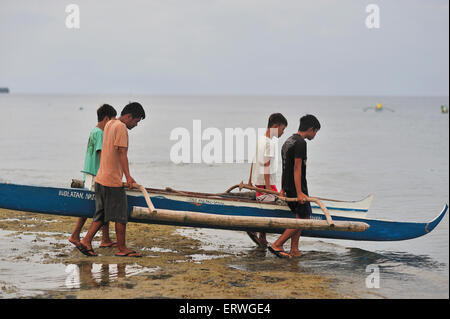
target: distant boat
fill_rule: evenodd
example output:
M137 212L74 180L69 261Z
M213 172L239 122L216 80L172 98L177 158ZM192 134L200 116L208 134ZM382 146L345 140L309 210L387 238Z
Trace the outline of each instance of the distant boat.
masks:
M10 93L10 92L9 88L5 87L0 87L0 93Z
M444 105L441 105L441 112L444 113L448 113L448 107Z
M364 108L365 113L368 110L373 110L377 112L384 111L382 110L387 110L392 112L396 112L392 109L384 107L385 106L381 103L377 103L374 108L373 106Z

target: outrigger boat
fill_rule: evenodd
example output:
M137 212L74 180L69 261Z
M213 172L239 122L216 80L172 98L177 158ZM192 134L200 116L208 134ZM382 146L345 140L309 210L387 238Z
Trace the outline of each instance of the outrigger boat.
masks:
M290 224L283 221L306 221L294 218L285 202L260 202L255 199L255 192L229 192L214 194L183 191L177 191L169 188L163 189L145 188L157 212L167 213L166 215L149 212L144 195L137 189L126 190L129 209L129 221L132 222L223 229L246 231L263 231L271 233L282 233ZM440 222L448 210L447 204L438 216L429 222L400 222L367 218L367 213L373 199L372 195L358 201L334 201L322 199L327 202L326 207L333 219L333 225L328 224L323 210L318 206L312 204L312 219L297 227L303 229L301 236L366 241L395 241L416 238L431 232ZM95 195L92 191L75 187L48 187L0 183L0 208L28 212L89 218L93 216L95 209Z

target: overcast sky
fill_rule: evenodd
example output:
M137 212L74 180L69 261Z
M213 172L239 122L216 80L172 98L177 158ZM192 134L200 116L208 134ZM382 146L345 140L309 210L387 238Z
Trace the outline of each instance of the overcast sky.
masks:
M386 1L336 0L131 0L65 0L0 0L0 86L9 86L12 92L34 93L147 94L260 94L279 95L448 95L449 81L449 0L390 0ZM366 25L366 6L372 2L380 7L380 29L369 29ZM80 10L80 29L66 28L66 5L76 3Z

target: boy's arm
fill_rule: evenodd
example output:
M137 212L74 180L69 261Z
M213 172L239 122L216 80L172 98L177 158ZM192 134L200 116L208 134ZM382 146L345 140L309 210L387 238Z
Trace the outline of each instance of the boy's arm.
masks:
M268 174L265 173L267 172L265 171L270 170L270 160L264 164L264 174L265 188L269 190L271 190L270 177L270 173Z
M274 152L273 147L274 147L272 143L266 140L264 146L264 161L268 161L264 163L264 176L265 188L268 190L272 190L270 181L271 169L270 167L272 158L274 157Z
M282 170L281 185L280 196L283 197L285 197L285 192L283 186L284 188L285 176L284 169Z
M126 147L118 147L120 163L126 178L128 186L129 189L133 188L132 185L133 183L137 183L136 182L131 176L129 170L129 165L127 156L127 152L128 148Z
M301 186L301 176L302 158L295 158L294 169L294 180L297 193L297 200L302 204L304 204L307 197L302 191Z
M98 151L99 157L99 161L101 158L101 154L103 139L103 132L97 132L95 138L95 149L97 153Z

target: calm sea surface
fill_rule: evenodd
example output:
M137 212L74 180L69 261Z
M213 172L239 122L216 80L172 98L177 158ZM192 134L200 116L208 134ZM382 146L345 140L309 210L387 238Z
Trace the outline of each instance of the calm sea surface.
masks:
M449 103L448 97L266 97L178 96L174 97L144 96L113 96L0 95L0 180L14 183L53 186L69 186L72 178L80 178L89 131L96 125L96 110L103 102L113 105L119 112L128 101L138 101L145 107L148 116L130 134L129 160L131 173L138 183L151 187L170 187L192 191L220 192L232 185L248 179L249 163L207 164L174 164L170 159L170 150L177 141L170 140L170 134L176 128L186 128L193 136L193 120L201 120L201 129L217 128L223 133L226 128L264 128L271 113L282 112L290 123L280 141L282 143L297 130L300 116L309 113L316 115L323 126L315 140L308 142L308 182L311 195L352 200L357 200L373 193L375 197L369 212L369 217L402 221L429 221L439 214L449 198L449 114L441 114L440 105ZM433 232L421 238L399 242L359 242L302 238L301 245L305 254L290 271L302 271L307 270L334 276L341 285L349 285L363 296L381 296L391 298L449 298L449 228L448 214ZM189 229L186 234L201 237L207 247L217 245L217 236L228 252L252 253L252 244L243 233L202 230L200 235ZM0 283L14 279L14 268L33 272L32 268L9 262L6 254L0 252ZM264 257L246 258L230 266L251 271L268 267ZM376 265L380 272L380 288L367 289L365 282L367 265ZM374 110L377 103L383 103L385 109L379 113ZM38 286L40 276L32 277Z

